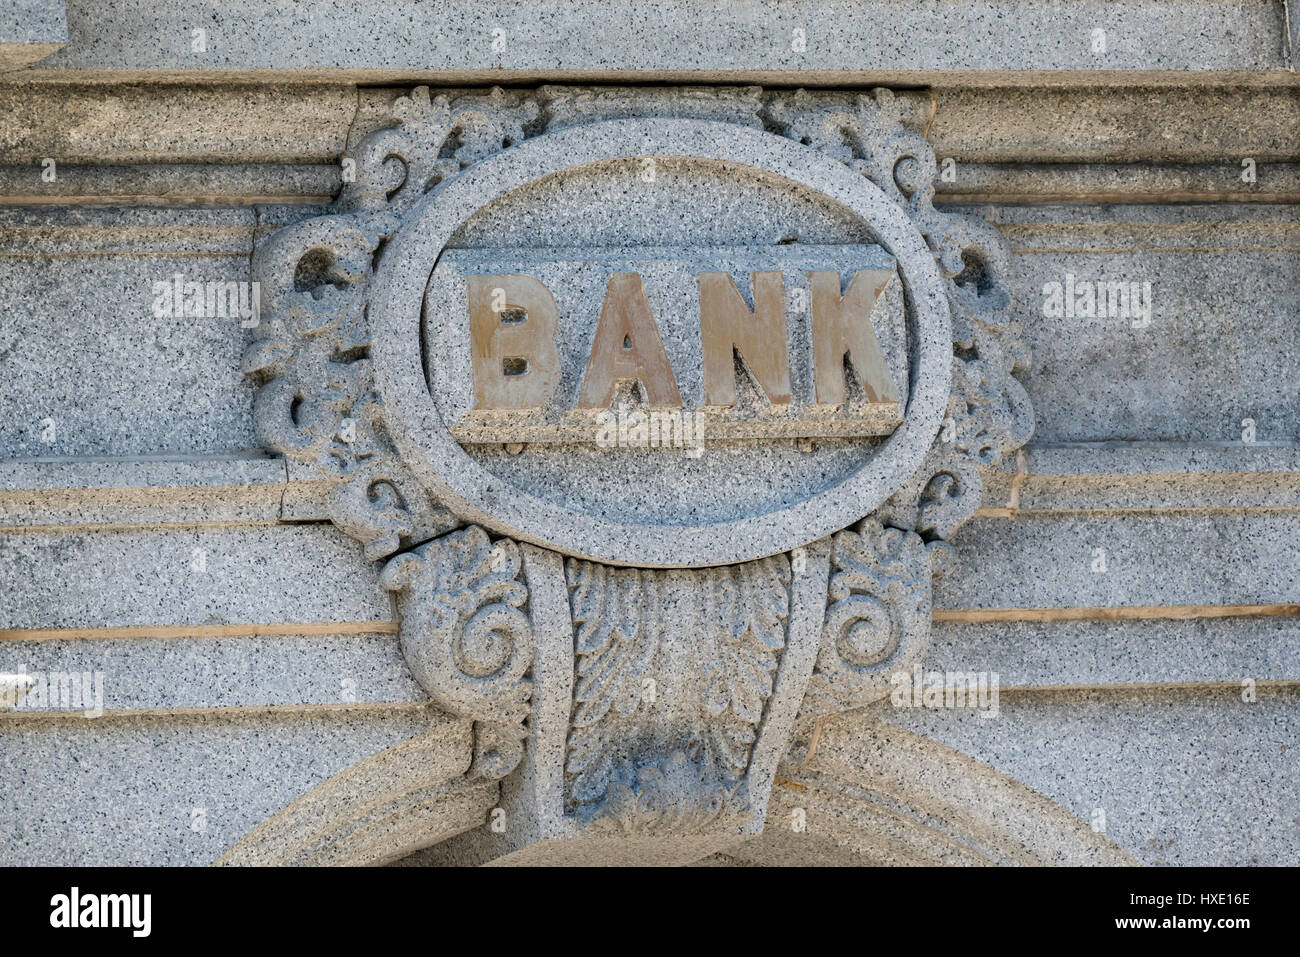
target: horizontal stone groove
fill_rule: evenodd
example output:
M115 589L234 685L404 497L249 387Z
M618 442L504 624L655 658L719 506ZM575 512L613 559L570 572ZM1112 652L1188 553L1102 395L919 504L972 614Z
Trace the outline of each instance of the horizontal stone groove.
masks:
M957 182L936 182L937 204L966 203L1087 204L1104 203L1300 203L1300 165L1285 162L1258 166L1258 181L1248 186L1239 182L1239 170L1223 164L1180 165L1145 163L1115 165L1043 162L1030 164L959 163ZM77 167L61 169L58 182L39 184L39 167L0 167L0 206L21 207L63 206L218 207L250 207L264 205L326 205L332 202L342 183L337 165L281 166L215 163L113 167L109 168Z
M1102 200L1031 197L1030 203L996 196L939 195L944 209L984 217L999 227L1015 252L1022 254L1173 252L1293 251L1300 247L1300 221L1288 196L1262 194L1212 197L1185 202L1154 194L1139 201L1097 205ZM264 205L203 207L186 203L142 206L69 204L65 199L46 205L9 205L0 193L0 255L9 258L92 256L157 257L250 256L256 237L325 207L316 201L326 197L306 195ZM1050 177L1050 165L1041 170Z
M161 639L351 634L398 634L401 622L376 620L356 622L288 622L261 624L79 627L0 629L0 641L37 641L79 639L93 640L113 638L128 639L152 638ZM935 609L931 616L935 622L959 623L1108 620L1191 619L1237 617L1300 617L1300 604L1279 603L1250 605L1105 606L1091 607L951 609Z
M259 453L232 453L223 455L131 456L58 456L0 459L0 490L50 490L152 488L161 483L169 487L280 483L313 484L307 480L286 478L286 459ZM1250 444L1239 442L1121 441L1029 443L1023 450L1029 461L1028 474L1079 475L1221 474L1226 473L1300 473L1300 441L1262 440ZM1006 460L993 474L1016 472L1016 459Z
M127 456L31 456L0 459L0 490L151 488L159 484L170 486L206 486L287 481L285 459L261 451L219 454ZM1300 472L1300 441L1278 440L1202 442L1113 440L1092 442L1032 442L1024 447L1029 474L1078 475ZM1018 470L1015 458L1005 460L996 472L1007 473Z
M754 81L776 93L788 85L836 85L862 89L878 83L898 87L908 127L927 134L939 157L958 160L955 183L937 182L939 195L1041 199L1044 195L1086 198L1159 192L1196 197L1209 193L1248 201L1295 194L1300 149L1300 96L1295 89L1259 88L1267 74L1243 74L1207 89L1126 88L1123 73L1106 72L1106 85L1080 89L1061 86L1059 75L1035 89L1033 73L970 74L966 79L932 74L933 89L920 94L924 76L829 75L803 72L767 76L749 71L747 81L738 74L680 75L685 81L731 87ZM0 195L12 203L42 203L66 196L80 202L226 200L299 202L336 194L343 143L384 124L390 102L419 81L451 94L468 89L455 75L422 73L400 86L249 84L218 73L203 84L167 84L151 73L148 83L42 83L0 84ZM528 86L518 75L480 74L469 90L502 82ZM1240 162L1248 156L1257 163L1257 182L1242 184ZM58 179L48 184L40 178L45 157L58 161ZM615 77L609 85L646 83L643 74Z
M1300 243L1295 244L1262 242L1254 245L1219 245L1207 244L1167 245L1141 245L1136 242L1132 245L1088 245L1032 248L1028 247L1013 247L1012 252L1018 255L1037 255L1042 254L1057 256L1062 254L1123 256L1141 252L1174 252L1192 254L1261 253L1291 253L1300 252Z
M360 645L337 633L330 642L299 634L297 642L266 643L251 638L206 649L200 644L182 644L168 650L100 644L69 642L49 651L38 645L0 649L8 658L3 670L39 675L95 672L102 699L94 701L106 716L219 714L236 715L273 711L399 709L428 704L423 693L410 677L395 641ZM1238 687L1249 676L1260 689L1300 686L1293 629L1274 619L1217 619L1193 627L1181 622L1074 623L1049 632L1033 625L937 623L933 646L921 665L922 672L995 672L1002 691L1041 691L1120 688L1146 689ZM86 715L86 700L74 704L21 705L10 714L23 717ZM184 665L199 653L208 665L196 672ZM350 695L343 694L340 677L353 678Z
M39 709L0 711L0 722L29 722L45 720L89 720L98 722L107 719L137 718L141 717L174 718L217 716L224 718L255 717L273 715L285 716L330 713L393 713L412 712L429 709L429 701L414 701L387 702L233 706L105 709L100 717L88 718L82 709Z
M138 718L177 719L212 717L224 719L270 716L287 716L332 713L409 713L432 709L429 700L413 700L406 701L194 707L106 708L98 717L88 718L80 708L58 708L0 711L0 722L39 722L43 720L72 720L100 722L105 720ZM999 694L1042 695L1085 691L1100 693L1124 694L1144 692L1163 693L1222 691L1237 693L1242 688L1239 681L1126 682L1020 685L1006 683L999 675ZM1284 691L1300 689L1300 678L1294 679L1262 679L1255 682L1257 692Z
M1244 224L1227 222L1197 227L1180 223L1168 229L1131 220L1122 222L1014 225L1001 226L1013 253L1020 255L1106 254L1126 256L1141 252L1178 253L1269 253L1294 252L1300 249L1300 222ZM1041 206L998 207L1002 209L1056 208L1048 203ZM1245 204L1254 208L1268 208L1269 203ZM1226 208L1206 205L1206 210Z
M1161 696L1170 701L1181 699L1189 703L1195 696L1211 702L1215 699L1240 703L1241 681L1144 682L1085 685L1041 685L1006 689L1008 693L1023 701L1033 696L1041 698L1040 704L1051 702L1064 708L1084 707L1093 702L1107 699L1114 701L1127 697L1135 699ZM1255 680L1259 698L1285 699L1300 693L1300 682L1292 680ZM905 714L907 709L890 710L894 713Z
M1256 163L1254 183L1243 183L1239 158L1219 163L1175 163L1155 161L1128 163L1101 162L1091 163L1060 162L1048 156L1036 161L994 162L956 161L949 182L942 177L935 183L937 199L942 202L979 201L982 196L996 197L995 201L1016 202L1020 196L1026 201L1042 202L1059 195L1058 202L1097 201L1109 195L1171 200L1174 195L1190 196L1189 202L1197 202L1196 196L1213 197L1215 201L1238 201L1293 202L1292 196L1300 194L1300 164L1292 162ZM940 150L939 159L947 158Z
M68 205L118 207L126 206L151 207L241 207L268 204L286 205L303 204L317 205L330 202L334 196L330 194L305 193L301 194L247 193L195 193L173 194L100 193L39 195L23 194L5 194L0 191L0 205L19 207L63 206Z
M41 182L39 165L0 166L0 205L68 204L195 205L245 206L259 204L329 203L342 185L340 167L334 163L301 165L237 163L221 161L203 164L187 163L135 164L115 166L89 166L61 165L55 182Z
M680 84L757 85L782 89L805 88L869 89L882 86L903 89L927 87L960 87L971 91L998 90L1019 86L1076 92L1123 89L1139 92L1191 90L1211 94L1226 88L1265 92L1290 92L1296 75L1286 68L1179 70L1129 69L1106 71L1094 69L950 69L727 69L411 69L401 70L368 68L295 70L151 69L133 67L66 70L26 70L0 74L0 81L29 88L104 87L132 84L160 87L206 85L273 85L289 89L313 87L326 83L349 84L359 87L406 87L425 84L434 87L479 88L501 85L527 87L550 83L581 85L622 85Z
M417 712L431 707L428 699L353 703L336 702L252 705L182 706L106 708L97 717L89 718L81 708L52 708L0 711L0 722L38 722L43 719L64 720L92 720L141 718L180 719L207 716L226 719L249 717L331 713L390 713ZM1143 692L1166 693L1209 691L1227 691L1235 693L1241 690L1241 680L1215 681L1173 681L1167 682L1133 681L1078 682L1066 684L1018 684L999 674L998 694L1051 694L1083 691L1120 694ZM1300 679L1256 679L1254 687L1258 693L1300 689ZM924 665L923 672L942 670Z
M1222 191L1191 191L1174 189L1070 191L1044 189L1040 192L985 189L940 194L936 196L936 206L959 202L977 202L1019 204L1089 203L1094 204L1175 203L1300 203L1300 191L1283 191L1246 195Z
M1281 604L1135 606L1121 606L1034 608L937 609L933 613L933 621L951 623L1075 621L1092 620L1100 621L1165 619L1186 620L1208 618L1247 617L1300 617L1300 604L1282 603Z
M1246 194L1217 190L1182 190L1162 187L1122 189L1066 190L1048 188L1046 184L1037 190L1026 190L1017 183L990 187L938 192L935 205L972 202L1033 204L1080 203L1300 203L1300 191L1281 190ZM309 192L300 193L245 192L217 193L193 192L156 194L120 192L54 193L40 195L20 192L8 194L0 190L0 206L25 207L61 207L72 205L87 207L248 207L264 205L329 205L336 194Z
M999 694L1018 695L1048 695L1077 693L1083 691L1107 694L1150 693L1176 694L1180 693L1222 691L1236 695L1242 690L1241 681L1110 682L1106 683L1030 684L1019 685L1006 683L999 677ZM1275 680L1269 679L1256 680L1254 688L1257 692L1278 691L1283 692L1300 689L1300 678Z
M982 507L976 510L975 517L997 519L1087 517L1115 517L1127 514L1132 515L1154 516L1165 515L1173 517L1186 514L1221 515L1244 515L1291 514L1300 511L1300 503L1254 505L1194 504L1132 506L1106 505L1090 507L1083 506L1025 507Z
M1128 472L1257 472L1300 471L1300 442L1285 440L1261 440L1251 443L1236 441L1135 441L1111 440L1087 442L1032 442L1023 449L1035 466L1031 471L1060 470L1061 474L1108 474ZM1015 460L1007 460L1001 467L1002 471L1015 470Z
M5 517L0 511L0 534L50 533L71 534L105 532L134 532L145 533L158 531L191 529L197 531L267 528L286 523L293 520L273 517L263 519L247 516L225 520L208 520L192 515L165 516L148 520L136 520L114 516L113 520L102 519L31 522L16 521L12 515Z
M1283 202L1157 204L1147 203L1104 205L1085 203L976 203L950 196L944 205L947 210L982 216L999 228L1015 253L1136 251L1270 250L1300 246L1300 224L1293 206Z
M89 230L74 234L22 235L23 230L7 228L0 224L0 257L16 259L42 259L110 257L181 259L233 258L247 260L252 248L252 228L232 230L188 230L176 233L141 231L133 235L124 235L116 230L101 231Z
M120 458L97 456L32 458L0 460L0 491L45 490L106 490L215 487L284 484L287 480L285 460L278 457L254 454L221 456L129 457Z
M0 641L40 641L66 639L103 639L108 638L131 639L147 638L166 639L196 638L356 634L396 634L400 629L399 622L376 620L348 622L283 622L258 624L119 626L0 629Z
M199 486L166 490L115 489L74 492L58 489L0 492L0 534L42 533L147 532L171 529L229 529L264 527L280 524L308 524L329 522L328 483L300 481L274 485L265 493L253 486ZM1300 475L1294 472L1271 473L1225 473L1172 477L1150 473L1086 476L1030 475L1015 498L1013 477L998 476L985 482L984 505L975 511L976 518L1013 520L1062 518L1080 516L1213 514L1230 515L1290 514L1300 510Z

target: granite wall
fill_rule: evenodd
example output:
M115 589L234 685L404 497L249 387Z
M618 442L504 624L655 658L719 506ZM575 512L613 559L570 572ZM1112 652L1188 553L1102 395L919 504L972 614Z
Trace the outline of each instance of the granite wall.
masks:
M412 87L480 92L503 83L514 96L577 86L623 87L634 112L661 88L896 92L905 129L925 136L939 162L934 206L995 225L1011 248L1009 295L1033 361L1018 377L1034 406L1033 439L986 474L982 506L952 539L958 564L933 585L933 634L924 670L997 674L997 711L902 706L888 698L833 718L777 769L765 834L675 857L715 863L1095 862L1131 859L1144 864L1296 864L1300 859L1300 110L1295 13L1276 0L893 2L516 3L505 0L297 5L25 0L0 32L0 667L8 683L0 727L0 863L456 863L500 856L491 819L513 784L470 780L470 722L432 704L402 658L397 607L359 543L330 521L330 483L260 443L244 358L251 331L241 319L158 315L157 282L252 282L254 251L280 228L321 215L349 181L344 159ZM851 228L813 205L720 181L653 239L689 245L854 242ZM525 236L512 216L472 223L453 246L647 243L613 216L540 217ZM1130 310L1059 308L1053 297L1098 281L1127 284ZM567 204L562 183L538 186L522 206L540 211ZM898 814L944 833L940 840L894 833ZM52 673L87 679L50 691Z

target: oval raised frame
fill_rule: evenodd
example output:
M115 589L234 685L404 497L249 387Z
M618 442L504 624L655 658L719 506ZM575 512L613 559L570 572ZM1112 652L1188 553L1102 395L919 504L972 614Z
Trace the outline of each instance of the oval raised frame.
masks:
M567 128L523 141L470 167L416 204L378 262L369 308L375 387L384 406L389 434L403 460L423 486L464 519L559 552L610 564L646 567L701 567L746 561L793 549L838 531L875 510L911 476L934 441L945 412L951 384L952 344L950 307L932 251L907 214L866 177L810 147L765 131L716 121L650 118L610 120ZM551 175L602 162L648 157L694 159L751 168L793 182L826 196L866 222L897 262L915 314L916 362L904 420L868 462L846 478L795 503L760 514L707 524L651 524L623 522L571 509L512 486L473 459L447 430L425 378L421 342L422 311L428 281L446 243L474 212L521 186Z

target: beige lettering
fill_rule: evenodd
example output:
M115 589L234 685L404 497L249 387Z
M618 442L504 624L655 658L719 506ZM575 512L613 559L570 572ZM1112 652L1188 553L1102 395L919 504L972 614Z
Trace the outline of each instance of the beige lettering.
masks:
M611 275L576 407L584 409L609 407L619 382L633 379L640 381L650 408L676 408L682 405L679 389L647 300L640 275L635 273L621 273Z
M475 409L537 409L549 402L558 386L560 378L560 357L555 342L558 312L554 297L546 286L534 277L523 275L467 276Z
M738 398L733 354L739 353L745 368L772 404L790 404L791 394L785 315L784 281L781 272L759 272L751 274L754 308L749 308L729 273L714 272L699 275L702 370L706 406L732 407Z
M840 274L836 271L814 271L808 273L811 292L812 332L814 351L815 404L837 405L845 401L846 393L844 361L846 354L870 403L899 402L899 396L870 320L872 309L894 273L886 270L860 270L855 273L847 291L841 295Z

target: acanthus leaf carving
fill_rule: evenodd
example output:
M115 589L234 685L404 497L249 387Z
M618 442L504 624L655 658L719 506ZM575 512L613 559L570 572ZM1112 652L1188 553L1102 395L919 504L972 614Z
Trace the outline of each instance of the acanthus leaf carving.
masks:
M657 626L659 619L655 573L569 559L567 567L575 629L575 682L567 771L576 777L570 790L575 801L589 803L602 797L613 770L614 756L610 748L611 712L630 718L641 705L644 680L658 647Z
M632 833L711 826L738 826L745 818L737 809L746 804L745 780L757 734L773 691L776 672L787 642L791 575L788 557L781 555L741 565L673 572L620 568L570 558L566 570L575 625L575 686L566 768L569 802L581 820Z
M731 778L739 778L746 770L765 704L771 696L780 656L785 646L789 609L790 568L784 555L741 565L720 568L708 574L702 585L702 607L700 643L701 706L705 712L710 745Z

